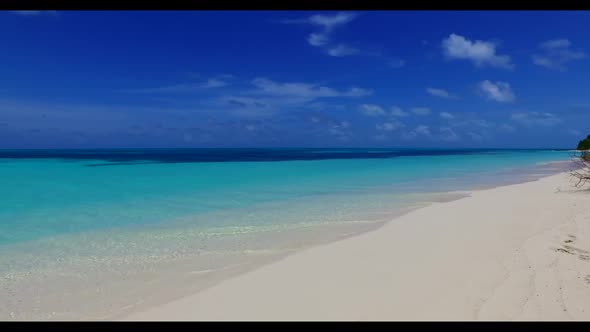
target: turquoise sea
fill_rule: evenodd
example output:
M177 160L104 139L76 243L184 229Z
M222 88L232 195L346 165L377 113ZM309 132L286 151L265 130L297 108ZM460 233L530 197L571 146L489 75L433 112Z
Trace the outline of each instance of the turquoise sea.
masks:
M297 250L372 229L402 213L433 202L464 197L470 190L531 180L567 169L569 151L556 150L298 149L157 149L151 150L0 150L0 319L107 319L197 290Z

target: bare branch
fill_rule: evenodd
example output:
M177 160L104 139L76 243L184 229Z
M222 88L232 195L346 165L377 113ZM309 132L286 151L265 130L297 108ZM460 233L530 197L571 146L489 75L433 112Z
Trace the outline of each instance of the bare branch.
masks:
M572 153L571 157L572 159L572 166L569 172L570 176L578 182L573 186L578 187L583 187L586 183L590 182L590 151L577 151Z

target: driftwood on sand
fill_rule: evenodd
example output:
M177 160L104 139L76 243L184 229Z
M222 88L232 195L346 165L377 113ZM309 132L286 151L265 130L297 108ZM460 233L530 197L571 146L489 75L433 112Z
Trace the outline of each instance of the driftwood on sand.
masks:
M590 181L590 151L586 150L587 151L577 151L573 153L572 158L573 164L571 169L569 173L576 182L574 185L576 187L581 187Z

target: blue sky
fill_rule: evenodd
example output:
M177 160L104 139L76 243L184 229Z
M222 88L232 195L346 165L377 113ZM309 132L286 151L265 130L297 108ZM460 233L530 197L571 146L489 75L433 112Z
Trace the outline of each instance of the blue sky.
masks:
M573 147L590 132L590 12L505 12L367 11L357 12L271 11L262 12L154 11L132 12L34 11L18 12L0 11L0 148L233 147Z

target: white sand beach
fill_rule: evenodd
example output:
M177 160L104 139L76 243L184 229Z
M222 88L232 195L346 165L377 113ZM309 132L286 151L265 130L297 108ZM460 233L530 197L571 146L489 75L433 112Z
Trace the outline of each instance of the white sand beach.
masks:
M572 187L566 172L532 182L476 191L469 197L445 203L437 203L396 218L377 230L299 252L278 261L220 283L212 287L169 303L130 315L125 320L444 320L590 320L590 190L583 191Z

